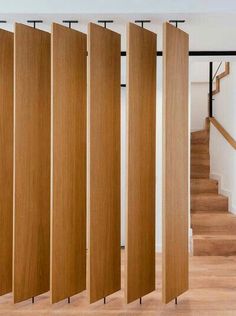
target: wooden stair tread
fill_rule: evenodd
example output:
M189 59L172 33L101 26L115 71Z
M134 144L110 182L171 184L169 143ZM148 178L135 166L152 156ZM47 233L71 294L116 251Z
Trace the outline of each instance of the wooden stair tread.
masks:
M196 144L191 144L191 153L209 153L209 144L207 143L200 143Z
M215 214L223 214L228 213L228 210L222 210L224 211L218 210L213 210L209 211L211 212L207 211L191 210L191 215L194 214L210 214L208 213Z
M198 193L200 194L195 193L197 194L192 194L192 198L209 198L207 197L213 198L211 197L218 199L228 199L227 197L221 194L217 193Z
M191 180L191 182L195 182L205 184L206 182L211 183L219 184L218 183L218 181L214 179L210 179L212 178L205 180L207 179L201 179Z
M209 152L207 153L201 153L191 152L191 160L194 159L210 159Z
M209 132L205 129L200 129L202 130L199 130L191 132L191 137L200 137L198 136L202 137L204 135L209 135L207 133Z
M209 179L211 178L207 179L203 179L199 178L201 179L191 179L191 185L195 185L204 186L209 185L218 186L218 182L217 180Z
M228 199L227 197L220 194L212 193L207 192L209 193L192 194L191 197L191 210L204 211L212 212L213 211L223 211L228 212Z
M207 179L205 180L209 179L209 174L200 174L192 173L191 176L191 180L203 179Z
M191 167L196 166L205 166L210 167L210 164L209 159L205 158L201 159L203 158L192 158L191 161Z
M212 235L210 236L204 236L193 238L193 255L198 256L235 256L236 254L236 236L234 235Z
M206 193L213 193L217 194L218 192L218 182L217 180L209 179L209 177L204 179L202 178L194 178L194 175L192 175L191 178L190 189L191 187L191 194L195 194Z
M212 215L211 211L210 213L206 213L197 215L193 214L191 216L193 220L196 218L201 218L202 220L206 220L208 219L212 221L219 220L228 219L226 220L231 219L235 219L236 221L236 215L232 213L228 212L227 213L217 214L213 216Z
M191 144L208 143L209 141L209 131L207 130L201 130L193 132L191 134Z
M227 235L217 234L212 235L208 235L198 234L200 235L195 235L194 234L193 239L204 240L232 240L236 241L236 234Z
M205 166L193 166L195 167L191 167L190 176L191 174L191 179L202 179L200 178L208 179L210 174L210 170L209 167Z
M197 234L195 235L202 234L208 234L212 235L214 234L229 235L236 234L236 217L234 214L227 212L223 213L217 214L212 215L212 213L196 214L191 214L191 226L193 230L193 234Z

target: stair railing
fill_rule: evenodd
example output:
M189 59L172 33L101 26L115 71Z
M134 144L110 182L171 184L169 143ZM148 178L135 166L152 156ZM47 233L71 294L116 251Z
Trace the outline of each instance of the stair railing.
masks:
M213 76L213 62L210 62L209 65L209 117L213 117L213 95L218 92L219 86L218 88L219 83L219 79L216 77L220 68L222 64L222 61L221 61L218 66ZM216 83L217 87L216 90L213 91L213 84L215 77L216 79ZM225 69L225 71L224 74L226 71Z
M221 74L217 75L218 72L222 63L222 61L219 65L214 75L213 74L213 62L209 62L209 95L208 93L209 100L209 120L221 134L232 147L236 150L236 141L213 116L213 95L219 92L220 90L220 79L221 79L229 74L229 62L225 62L225 70ZM216 77L216 88L213 92L213 82Z

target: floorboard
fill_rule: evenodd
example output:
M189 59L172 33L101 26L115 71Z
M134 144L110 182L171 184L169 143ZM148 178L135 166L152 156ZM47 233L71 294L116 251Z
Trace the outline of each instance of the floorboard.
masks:
M178 305L175 305L173 301L166 305L161 302L161 254L156 254L156 286L157 290L144 297L142 305L137 300L127 305L125 302L123 289L124 285L123 274L124 276L124 254L122 250L122 290L114 294L107 297L107 304L103 305L103 299L90 305L86 295L86 291L72 297L69 305L66 300L50 305L49 293L41 295L35 298L35 303L33 306L30 300L13 305L12 293L0 297L0 314L5 316L14 315L34 316L51 315L63 316L78 315L93 315L97 316L112 315L142 315L149 316L153 315L170 316L174 315L209 316L236 316L236 257L197 257L190 256L190 290L178 298Z

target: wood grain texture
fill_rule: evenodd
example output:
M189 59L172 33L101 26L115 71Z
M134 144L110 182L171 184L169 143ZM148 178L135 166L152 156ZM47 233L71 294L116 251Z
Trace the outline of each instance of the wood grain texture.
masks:
M7 316L37 316L48 315L73 316L77 315L81 316L103 316L112 315L116 316L120 315L131 316L220 316L236 316L236 292L235 294L236 282L235 270L236 262L236 257L223 257L189 256L190 266L190 289L182 296L178 300L178 306L172 302L166 305L161 302L161 280L161 268L162 254L156 254L156 284L157 290L152 292L145 297L141 306L137 300L128 307L124 302L123 291L119 291L108 298L108 304L103 304L102 300L90 305L84 292L72 298L70 305L66 300L52 306L49 303L49 292L44 294L37 298L35 304L28 301L17 304L13 306L11 293L0 297L0 315ZM124 251L121 251L122 255L122 290L124 283L125 258Z
M202 179L191 179L191 194L208 193L212 193L217 194L218 192L218 181L213 179L204 179L200 178Z
M120 35L112 31L97 25L90 23L88 33L88 64L89 68L88 95L89 99L88 106L88 197L89 233L89 272L88 279L90 302L94 302L120 289L120 221Z
M151 32L129 22L127 30L127 135L127 156L128 167L127 176L127 227L126 248L127 256L126 279L126 300L128 303L147 294L155 289L155 137L156 99L156 34Z
M225 234L227 235L219 234L218 232L215 234L211 234L209 235L208 233L204 234L194 235L193 238L193 255L196 256L235 256L236 254L236 239L235 230L232 235Z
M51 299L53 303L78 293L86 288L86 83L87 42L86 35L82 33L57 24L53 24L52 29L52 91L53 149L53 173L51 219Z
M204 212L214 212L212 213L219 212L228 212L228 197L218 194L206 193L202 193L204 194L193 194L191 197L191 211Z
M189 180L188 167L188 150L189 146L188 115L188 35L180 30L165 22L164 27L163 64L163 150L163 252L163 301L166 303L180 295L188 289L188 218L189 214L188 210L189 200L188 184Z
M15 24L14 78L15 82L14 103L15 120L14 125L14 215L13 257L13 280L14 302L18 302L40 294L49 290L50 243L50 34L21 24Z
M1 155L0 164L0 242L0 295L11 292L12 288L12 241L13 227L12 223L13 219L13 198L12 200L13 192L13 46L14 40L13 33L4 30L0 30L0 44L1 42L0 51L0 157Z
M236 149L236 141L224 128L214 117L210 117L209 119L210 121L214 126L221 134L230 145L235 149Z

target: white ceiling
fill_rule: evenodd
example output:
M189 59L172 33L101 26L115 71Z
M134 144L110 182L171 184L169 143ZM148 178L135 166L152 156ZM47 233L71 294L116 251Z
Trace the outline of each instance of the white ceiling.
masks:
M114 24L108 27L122 34L122 49L125 50L125 24L136 19L150 19L152 23L145 27L158 34L158 50L162 50L162 23L171 19L186 19L186 24L179 26L190 35L190 50L236 50L236 0L181 0L100 0L20 0L0 0L0 19L7 20L7 25L2 24L1 27L12 31L14 22L26 23L27 19L41 19L44 21L43 25L38 25L39 28L49 31L51 22L60 22L64 19L78 19L80 23L72 27L87 33L87 22L95 22L99 19L114 19Z
M144 14L145 13L196 13L236 12L236 1L232 0L175 0L39 0L35 1L31 0L0 0L0 12L5 13L79 13L83 14L86 13L90 14L97 13L99 14L104 13L114 14L127 13L129 14L138 13Z

